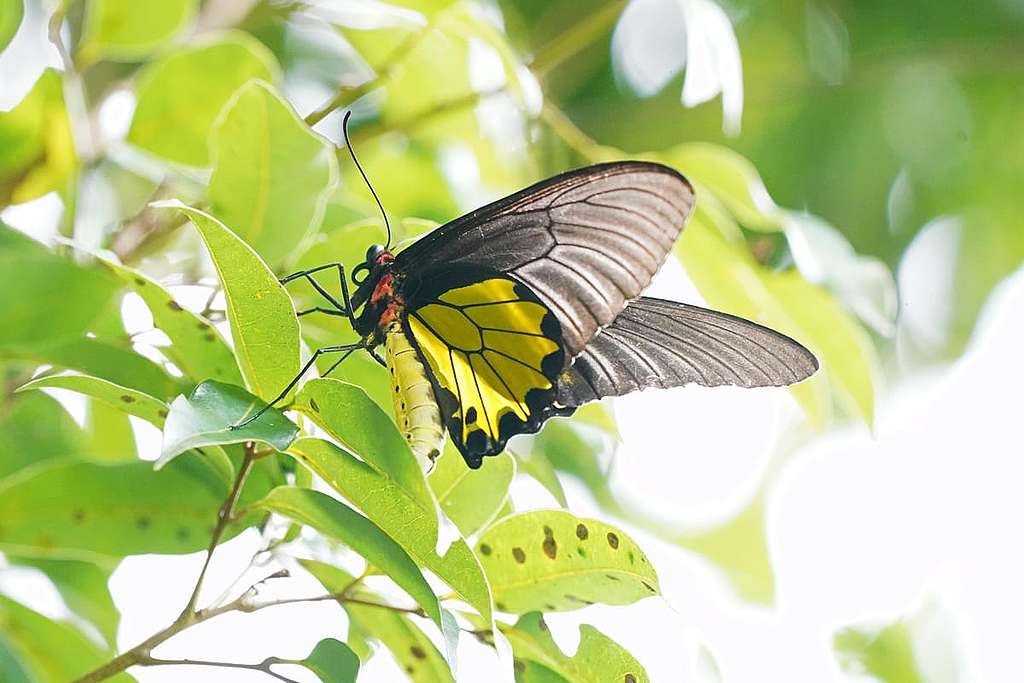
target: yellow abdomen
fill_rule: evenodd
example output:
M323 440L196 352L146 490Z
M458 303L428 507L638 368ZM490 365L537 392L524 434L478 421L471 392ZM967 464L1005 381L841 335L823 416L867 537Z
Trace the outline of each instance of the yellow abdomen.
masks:
M389 326L385 336L385 359L390 375L396 422L425 472L430 472L443 447L445 431L431 385L423 364L398 323Z

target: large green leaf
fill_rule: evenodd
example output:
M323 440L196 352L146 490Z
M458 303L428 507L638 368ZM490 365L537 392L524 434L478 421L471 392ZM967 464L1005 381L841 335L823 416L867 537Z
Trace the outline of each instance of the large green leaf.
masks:
M366 559L371 565L385 573L410 595L440 627L441 623L440 608L436 597L415 563L403 549L375 524L339 501L325 494L312 490L293 487L280 487L273 490L263 499L256 504L260 508L283 515L308 526L327 536L343 542Z
M422 472L406 441L398 431L392 419L359 387L335 379L316 379L308 381L296 396L294 407L308 416L334 438L377 470L392 480L422 507L431 507L433 500Z
M506 451L489 460L486 467L475 470L469 468L459 453L449 444L429 478L429 483L443 512L456 524L463 536L469 536L478 531L493 519L508 497L508 490L516 471L515 461Z
M603 683L607 682L646 683L650 680L643 666L630 654L617 643L592 626L586 624L580 625L580 643L575 655L571 657L564 654L555 643L541 614L534 612L522 616L514 626L502 625L501 630L511 643L516 660L535 662L560 676L569 683ZM540 677L536 671L531 681L542 681L551 679ZM526 668L519 665L517 670Z
M437 518L432 500L426 504L411 495L389 478L332 443L317 438L302 438L293 443L288 452L303 462L326 482L389 534L421 565L429 569L470 605L489 623L492 619L492 605L490 589L479 562L464 540L456 539L443 557L436 554Z
M189 553L205 548L209 538L209 531L227 488L198 461L181 459L157 473L148 462L111 465L65 460L42 464L0 481L0 549L23 555L89 559L99 556L120 556L145 553Z
M56 400L42 393L35 392L27 394L17 394L8 401L0 412L0 481L9 475L23 468L52 459L84 452L86 448L86 436L76 422Z
M164 431L161 454L156 464L157 468L162 467L178 455L192 449L254 441L264 443L278 450L284 450L291 444L298 432L298 427L276 409L269 409L262 418L238 429L230 428L266 404L240 388L210 380L198 385L189 397L179 396L171 405Z
M133 61L146 56L169 41L189 23L195 14L198 4L197 0L163 0L153 3L141 3L134 0L91 0L87 3L82 37L77 59L87 63L102 59Z
M22 21L24 10L24 0L0 0L0 53L4 50L16 33Z
M307 657L299 662L305 667L317 675L323 683L355 683L359 668L359 659L348 645L332 638L320 640Z
M88 399L85 403L86 412L83 427L90 441L84 454L92 461L108 463L134 462L138 455L134 432L129 416L118 407L97 399Z
M33 380L20 387L18 391L47 388L57 388L70 390L99 400L124 412L146 420L158 427L162 427L168 412L168 406L162 401L142 392L115 384L106 380L86 375L70 374L44 376Z
M0 594L0 651L8 650L30 676L33 683L64 683L85 674L109 660L112 655L99 647L70 624L53 621L34 611ZM114 683L130 683L136 679L125 673L121 673L105 679ZM0 656L0 667L4 666Z
M346 611L350 618L349 640L353 639L351 631L356 630L378 640L391 651L398 664L414 683L454 683L454 679L444 657L431 640L407 615L397 612L341 601L341 605ZM299 560L303 567L308 571L331 593L338 593L350 585L355 578L337 567L313 560ZM375 602L383 602L382 597L362 587L352 592L354 597Z
M597 520L579 518L563 510L542 510L516 514L502 519L483 533L476 547L494 594L495 603L499 610L516 613L573 610L595 603L615 605L628 604L659 593L658 578L648 559L635 542L619 529Z
M8 557L11 561L17 564L34 567L45 573L53 583L72 612L92 623L103 636L110 647L116 646L116 635L120 618L120 614L111 596L108 586L111 570L90 562L74 560Z
M166 334L171 344L160 349L187 376L196 382L211 379L233 384L242 384L243 380L231 350L217 329L205 318L181 306L169 292L156 282L140 272L108 260L100 261L141 297L151 312L155 326Z
M334 147L311 131L273 87L261 82L251 82L238 91L215 126L211 136L212 175L209 187L211 211L260 254L271 266L277 266L295 252L296 248L320 223L328 197L337 183L338 170Z
M167 160L194 166L206 166L208 162L208 135L221 109L235 91L250 79L276 80L279 69L270 51L255 39L245 34L234 32L221 36L213 42L187 47L174 51L148 66L140 73L136 89L138 101L128 135L128 141Z
M299 326L291 300L270 269L250 247L216 219L205 213L176 202L164 202L159 205L178 209L191 220L204 240L224 287L229 322L238 363L250 391L264 400L274 399L299 371Z
M26 202L53 191L62 191L69 187L78 166L70 122L64 101L62 78L58 71L46 69L26 96L14 109L0 113L0 207Z
M106 309L117 288L115 280L105 273L78 265L53 253L42 245L0 222L0 308L3 312L4 324L0 330L0 350L11 348L30 350L43 345L51 345L83 335Z

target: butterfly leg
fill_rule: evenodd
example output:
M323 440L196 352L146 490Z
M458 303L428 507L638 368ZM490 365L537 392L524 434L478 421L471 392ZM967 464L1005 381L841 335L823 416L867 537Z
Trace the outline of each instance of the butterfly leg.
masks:
M361 342L345 345L322 347L315 350L310 358L277 397L272 400L251 416L240 422L230 426L231 430L239 429L251 423L272 407L284 399L291 390L321 355L329 353L343 353L342 358L332 366L324 376L328 374L343 360L353 352L361 348L365 348L365 343Z
M330 263L294 273L279 280L283 285L301 278L306 279L321 296L333 306L334 310L326 309L320 306L298 312L299 317L315 312L347 317L354 328L356 323L345 276L344 266L340 263ZM334 267L338 272L340 288L344 304L341 303L322 286L313 276L314 274Z

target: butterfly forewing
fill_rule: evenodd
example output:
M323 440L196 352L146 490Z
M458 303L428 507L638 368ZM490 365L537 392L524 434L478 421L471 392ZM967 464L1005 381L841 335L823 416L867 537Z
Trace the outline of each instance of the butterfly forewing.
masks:
M494 274L467 277L455 269L443 272L420 284L418 296L409 304L406 320L410 334L429 369L442 418L456 445L472 467L478 467L483 456L498 454L512 435L536 431L554 408L555 383L564 366L564 354L558 321L551 311L525 286L506 276Z
M559 175L450 222L398 254L396 265L405 272L435 268L442 264L480 267L507 274L527 285L558 319L567 361L580 352L599 328L612 322L629 300L639 295L651 281L681 231L695 200L690 184L675 171L659 164L640 162L619 162L594 166Z

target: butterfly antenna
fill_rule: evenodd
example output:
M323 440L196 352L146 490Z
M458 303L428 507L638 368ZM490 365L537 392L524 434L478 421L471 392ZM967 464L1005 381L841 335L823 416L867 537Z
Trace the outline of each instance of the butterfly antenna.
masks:
M379 208L384 221L387 233L387 239L386 248L390 249L392 238L392 234L387 215L380 199L369 181L367 176L357 158L350 140L348 132L348 122L353 112L350 110L346 112L343 121L343 133L346 145L354 162L356 167L374 198Z

